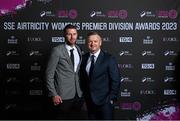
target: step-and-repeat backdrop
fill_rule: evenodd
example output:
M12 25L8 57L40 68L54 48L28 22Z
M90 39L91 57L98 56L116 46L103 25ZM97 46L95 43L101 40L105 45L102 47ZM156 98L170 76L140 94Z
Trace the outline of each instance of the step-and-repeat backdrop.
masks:
M102 0L92 0L88 1L84 0L11 0L1 0L0 3L0 98L0 105L1 119L18 119L22 117L24 119L45 119L48 111L46 100L44 81L44 73L49 55L52 48L64 42L62 31L65 25L70 23L77 26L79 34L77 44L81 47L84 52L87 52L86 43L85 39L88 32L93 31L98 31L103 37L103 49L116 57L119 65L121 80L121 87L119 91L119 96L118 100L114 105L115 119L133 119L138 120L149 119L180 119L179 96L178 86L179 76L178 71L180 66L179 65L180 36L179 21L180 4L179 0Z

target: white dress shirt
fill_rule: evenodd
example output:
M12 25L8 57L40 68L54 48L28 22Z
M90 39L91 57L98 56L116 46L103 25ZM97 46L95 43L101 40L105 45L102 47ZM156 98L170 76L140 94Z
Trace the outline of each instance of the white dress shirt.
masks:
M99 55L101 50L99 49L96 53L92 54L91 52L87 62L86 69L86 70L89 75L89 72L91 64L91 56L94 55L94 64L95 64L97 59Z
M70 50L73 49L75 50L73 50L74 58L74 71L75 73L80 62L80 58L77 48L74 46L72 47L66 44L65 45L68 51L69 56L70 58Z

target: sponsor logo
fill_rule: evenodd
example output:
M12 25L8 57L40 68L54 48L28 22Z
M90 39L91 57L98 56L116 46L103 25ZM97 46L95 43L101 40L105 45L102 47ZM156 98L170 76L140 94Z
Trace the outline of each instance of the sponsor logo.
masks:
M65 38L63 37L52 37L52 42L54 42L57 43L55 42L64 43L65 42Z
M28 54L30 56L42 56L42 53L38 52L40 51L35 50L31 50Z
M156 80L154 80L150 77L144 77L140 80L144 83L147 82L154 82Z
M132 37L119 37L119 42L122 43L132 43Z
M125 103L120 103L120 106L119 104L120 109L125 110L132 110L139 111L141 108L141 103L139 102L123 102Z
M152 51L148 51L144 50L146 51L142 51L141 55L144 56L154 56L155 55Z
M28 37L27 40L27 42L42 42L43 40L42 41L41 37Z
M13 109L17 107L17 104L8 104L5 106L5 110L8 110Z
M174 82L177 81L173 78L175 77L164 77L164 82Z
M119 55L122 56L132 56L132 52L131 54L130 51L120 51Z
M107 17L112 18L117 18L126 19L128 15L128 14L127 10L109 10L107 13Z
M29 95L42 95L43 93L43 91L41 90L30 90L29 93Z
M131 91L130 93L127 89L123 89L125 90L121 91L121 97L130 97L131 95Z
M168 50L164 52L164 56L177 56L177 53L176 52L171 50Z
M17 95L21 95L23 93L21 91L17 90L6 90L5 93L5 95L10 96L8 95L13 95L13 96Z
M155 17L155 14L151 11L142 11L140 14L140 16L141 18L146 17Z
M155 68L155 64L149 63L143 63L142 65L141 63L141 68L144 69L154 69Z
M85 44L86 42L86 40L82 37L84 36L79 36L76 43L79 44Z
M173 89L165 89L164 91L164 95L176 95L177 93L177 91Z
M154 95L155 93L155 91L153 90L140 90L140 95Z
M178 42L179 40L175 37L164 37L162 38L163 42Z
M8 83L19 83L21 81L19 80L15 77L10 77L5 81Z
M41 70L41 66L39 66L39 65L36 61L33 65L32 64L30 68L32 72L33 71L40 71Z
M41 78L37 77L34 77L30 79L29 82L32 83L41 83L43 81L39 79Z
M121 77L121 82L133 82L131 81L133 80L128 77Z
M13 50L8 51L6 52L6 56L19 56L19 52L18 54L17 51Z
M134 68L132 64L118 64L118 67L121 69L130 69Z
M173 9L168 11L167 10L163 10L157 11L157 17L160 18L169 18L173 19L177 18L177 11Z
M174 67L173 63L169 62L171 63L168 63L168 65L165 65L165 70L172 71L170 70L175 70L175 65Z
M17 70L20 69L20 64L16 64L10 63L11 64L7 64L6 68L7 66L7 69L13 69Z
M40 13L40 17L54 17L55 15L51 12L53 11L41 11Z
M149 11L143 11L140 13L140 17L142 18L147 17L152 17L156 18L154 17L161 18L165 18L176 19L178 14L176 10L172 9L173 10L159 10L155 12Z
M143 44L153 44L153 39L149 36L148 36L144 39L143 40Z
M90 14L90 16L91 18L96 17L106 17L106 15L101 11L92 11Z
M104 42L110 42L112 40L108 37L103 37L102 40Z
M60 10L57 12L57 16L60 18L68 18L73 19L77 18L78 14L77 10L73 9L69 9L71 10Z
M18 39L15 38L15 36L10 36L10 38L8 40L8 44L18 44Z

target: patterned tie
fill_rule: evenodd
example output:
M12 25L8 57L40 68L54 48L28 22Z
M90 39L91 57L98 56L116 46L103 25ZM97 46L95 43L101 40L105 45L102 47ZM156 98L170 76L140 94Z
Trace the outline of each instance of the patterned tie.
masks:
M89 76L91 80L93 70L94 68L94 57L96 56L92 55L91 54L90 60L91 58L91 63L89 71Z
M70 52L70 57L74 68L74 54L73 53L74 49L71 49Z

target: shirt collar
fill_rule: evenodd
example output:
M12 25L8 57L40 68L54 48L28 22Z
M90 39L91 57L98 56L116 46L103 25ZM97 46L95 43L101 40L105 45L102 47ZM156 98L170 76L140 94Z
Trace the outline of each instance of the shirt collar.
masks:
M92 55L94 55L96 59L99 55L101 50L100 48L96 53L92 54L93 53L90 53L90 57Z
M65 44L65 46L69 52L71 49L75 49L75 46L73 46L73 47L67 44Z

